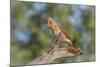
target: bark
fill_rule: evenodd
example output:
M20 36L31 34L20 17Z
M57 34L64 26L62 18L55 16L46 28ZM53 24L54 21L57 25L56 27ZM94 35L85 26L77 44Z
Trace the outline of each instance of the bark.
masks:
M37 58L28 64L48 64L59 58L65 57L69 57L76 56L80 55L80 52L76 53L75 54L74 50L70 50L65 48L57 48L52 55L52 52L51 54L49 53L45 53L41 56Z

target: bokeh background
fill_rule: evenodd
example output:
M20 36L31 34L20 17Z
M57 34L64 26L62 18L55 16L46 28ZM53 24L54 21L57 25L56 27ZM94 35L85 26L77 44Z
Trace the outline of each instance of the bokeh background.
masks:
M11 46L10 51L11 55L11 65L23 65L28 63L40 56L45 52L46 52L51 45L52 42L54 38L53 35L53 33L47 28L44 17L46 15L50 16L56 21L62 25L67 32L69 32L69 33L71 37L77 44L81 49L83 54L79 56L75 57L68 57L60 58L56 60L53 62L51 63L61 63L78 62L85 62L94 61L95 59L95 6L87 5L82 5L66 4L62 4L48 3L30 2L24 2L13 0L11 0Z

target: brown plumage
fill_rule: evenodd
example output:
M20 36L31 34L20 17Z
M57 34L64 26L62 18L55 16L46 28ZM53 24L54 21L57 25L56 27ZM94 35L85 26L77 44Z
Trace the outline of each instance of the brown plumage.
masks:
M46 16L47 24L48 28L49 28L53 31L55 36L58 37L60 38L58 39L62 39L60 40L66 43L75 50L78 51L80 51L80 47L79 49L72 41L70 37L66 31L64 30L65 29L60 26L59 25L59 24L50 17Z

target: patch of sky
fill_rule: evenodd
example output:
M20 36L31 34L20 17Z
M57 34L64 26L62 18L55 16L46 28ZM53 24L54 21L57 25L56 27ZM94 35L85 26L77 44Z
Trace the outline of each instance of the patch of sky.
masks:
M82 20L81 21L82 17L81 19L82 15L82 11L86 9L86 6L81 5L83 6L79 6L75 5L77 6L73 5L72 4L72 9L74 13L73 14L70 19L72 24L76 26L81 26Z
M45 10L46 6L46 4L44 3L34 3L32 6L32 8L28 10L26 15L28 16L26 17L31 17L37 15L42 11Z
M46 5L47 4L41 3L36 3L32 6L34 6L35 10L40 11L45 9Z
M15 30L14 33L14 35L17 40L25 45L30 41L31 37L30 36L30 32L25 29L19 25L18 25Z

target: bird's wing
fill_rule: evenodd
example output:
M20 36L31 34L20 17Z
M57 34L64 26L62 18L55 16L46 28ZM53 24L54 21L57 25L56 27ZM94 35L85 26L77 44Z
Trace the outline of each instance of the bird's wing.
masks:
M61 32L63 32L68 39L71 39L67 32L64 30L64 28L60 26Z

